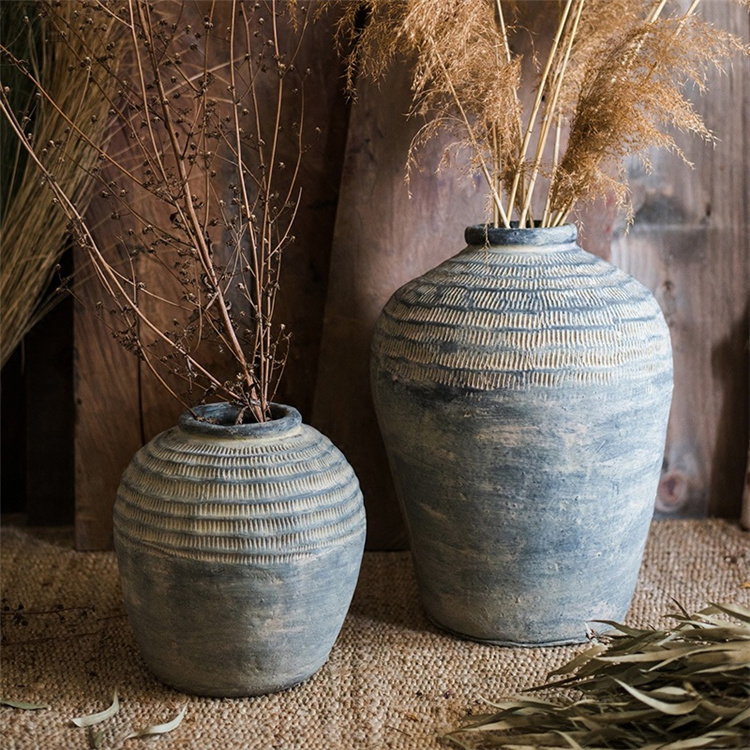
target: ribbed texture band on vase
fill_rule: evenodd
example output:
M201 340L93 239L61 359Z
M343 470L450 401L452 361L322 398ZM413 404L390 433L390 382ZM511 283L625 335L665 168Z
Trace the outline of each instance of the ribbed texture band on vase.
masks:
M130 540L173 555L232 563L259 562L291 558L328 545L338 544L359 533L363 518L359 485L350 466L331 442L317 431L298 422L291 430L271 441L258 441L252 437L224 439L207 436L196 437L178 427L165 431L138 452L122 477L115 514L119 534Z
M615 267L581 251L573 242L545 247L470 248L398 291L387 305L377 327L377 356L387 363L393 377L403 382L432 382L443 386L491 390L537 386L562 386L568 383L607 384L620 377L623 367L648 378L663 367L663 357L669 356L668 342L653 326L656 311L653 298L645 287Z
M365 519L361 493L353 470L330 440L302 422L297 410L274 404L271 420L258 424L236 424L237 409L227 404L211 404L182 415L177 426L155 437L135 455L122 477L114 512L115 544L128 617L145 662L158 678L181 691L217 697L256 695L281 690L308 678L326 661L346 615L355 587L364 546Z

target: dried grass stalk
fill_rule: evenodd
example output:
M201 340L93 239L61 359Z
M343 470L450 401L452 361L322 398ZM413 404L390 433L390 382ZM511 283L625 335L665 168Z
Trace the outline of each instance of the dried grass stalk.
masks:
M447 744L466 750L484 748L542 748L547 747L650 750L688 750L694 748L746 748L750 730L750 610L736 604L716 604L691 615L685 610L670 616L677 624L670 629L637 629L608 621L616 633L597 639L592 646L562 668L550 674L548 683L531 690L555 690L554 700L522 699L492 705L495 710L492 714L471 717L466 725L446 736Z
M5 2L1 8L3 43L0 64L0 85L27 141L35 149L48 174L64 188L81 213L85 212L95 188L91 173L109 131L109 99L114 93L114 81L100 74L102 69L117 64L122 52L123 28L110 14L83 0L69 0L58 4L55 11L71 33L58 35L45 6L37 2ZM54 300L44 297L69 236L67 215L60 208L36 166L29 160L6 120L2 119L3 200L0 221L2 240L2 261L0 271L0 362L3 366L25 335L47 311ZM40 96L18 69L20 64L48 91L50 99ZM86 138L77 137L75 130L79 130Z
M534 102L526 113L520 105L521 57L514 52L516 35L531 33L519 26L517 11L521 3L504 0L368 0L369 20L360 33L356 3L347 7L338 30L343 48L351 48L348 79L351 87L357 74L378 78L397 56L414 62L412 115L426 119L426 124L414 140L410 156L441 127L456 133L458 145L472 149L472 164L487 180L495 224L509 225L515 217L521 226L553 226L566 221L574 203L612 191L620 204L628 202L621 161L625 155L640 154L645 159L650 147L665 147L678 151L668 127L711 137L682 90L687 82L703 88L707 69L737 49L748 51L735 37L715 29L694 15L700 0L693 0L685 12L669 15L666 0L562 0L558 3L557 29L537 73ZM541 211L534 215L535 195L544 186ZM562 134L571 131L566 145Z

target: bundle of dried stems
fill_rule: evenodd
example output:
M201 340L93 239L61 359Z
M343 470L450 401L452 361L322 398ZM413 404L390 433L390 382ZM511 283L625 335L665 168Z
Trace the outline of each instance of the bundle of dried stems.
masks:
M520 94L523 70L521 56L514 52L518 36L531 33L518 24L520 0L368 0L369 19L362 31L358 25L357 4L349 4L338 29L345 46L352 44L349 72L350 86L358 72L378 79L397 55L414 62L412 114L427 120L411 147L410 160L416 148L443 127L457 134L456 146L470 148L473 165L487 180L495 225L556 226L565 222L574 204L612 191L619 204L627 204L623 157L638 153L648 166L647 150L656 145L681 153L668 128L692 132L710 141L712 136L683 93L686 83L703 89L707 69L734 51L747 49L734 36L716 29L695 15L700 0L692 0L682 13L664 0L560 0L555 34L542 64L536 67L535 96L530 111L523 111Z
M3 3L0 7L0 25L4 39L0 86L4 91L3 105L13 110L17 130L35 150L46 170L66 191L72 201L83 214L93 193L94 181L90 175L109 131L108 97L115 94L114 84L98 74L99 67L117 64L123 42L122 26L106 15L84 14L85 0L71 0L56 7L62 22L76 32L65 36L54 33L48 14L35 2ZM0 231L2 235L2 262L0 273L0 362L3 366L29 330L48 309L53 299L45 295L68 239L68 217L55 207L55 196L44 183L35 164L26 157L24 147L4 119L0 121L2 172ZM17 66L21 66L48 91L50 99L40 97ZM100 94L99 87L104 85L107 97ZM75 129L86 135L78 138Z
M75 159L75 169L94 179L107 206L103 229L89 220L69 181L55 174L45 159L44 142L24 138L23 123L6 92L1 94L0 108L67 219L75 239L88 255L105 293L96 308L121 343L138 356L168 390L187 406L214 397L240 404L239 420L265 421L285 361L287 334L273 321L282 250L289 241L297 203L296 184L302 153L302 90L305 73L296 69L295 58L308 21L306 4L243 1L220 3L171 0L155 4L140 0L83 1L81 16L71 20L64 3L44 3L44 12L62 40L74 40L78 64L89 66L99 99L105 100L114 133L109 149L98 144L30 66L18 65L45 104L57 113L68 128L70 140L96 152L97 164ZM120 67L115 69L81 30L86 23L101 24L103 19L122 30L126 43ZM297 159L282 164L278 149L283 138ZM157 266L160 284L151 289L149 264ZM225 367L215 366L217 352L229 362ZM117 239L117 259L105 244ZM169 311L171 326L163 325L165 310Z
M492 705L492 714L472 717L464 727L446 736L448 745L466 750L485 748L572 748L654 750L694 750L698 748L746 748L750 729L750 683L747 678L750 665L750 610L738 604L715 604L693 614L684 611L670 616L677 624L665 629L637 629L613 622L614 634L602 638L566 665L551 674L549 683L531 690L554 689L553 700L527 697Z

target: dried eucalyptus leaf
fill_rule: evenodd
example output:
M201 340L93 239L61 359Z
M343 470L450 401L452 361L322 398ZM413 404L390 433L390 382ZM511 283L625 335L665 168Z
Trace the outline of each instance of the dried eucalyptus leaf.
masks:
M602 645L596 645L583 652L573 659L565 664L560 668L549 673L548 677L558 676L572 673L578 669L578 668L592 659L592 657L597 656L606 650L606 646Z
M739 713L727 723L726 727L732 727L743 724L747 723L750 719L750 705L744 710Z
M115 690L112 703L106 710L88 715L75 718L71 720L73 724L79 727L87 727L95 725L111 718L117 714L119 710L119 700L117 690Z
M735 603L728 604L724 603L722 604L713 604L712 607L724 613L732 616L743 622L750 624L750 609L744 607Z
M646 634L650 634L650 631L646 631L629 627L612 620L595 620L594 623L606 625L619 632L628 636L637 637Z
M621 687L643 703L661 712L669 715L678 716L689 713L701 704L700 699L686 700L673 703L659 700L647 693L639 690L616 679L616 681Z
M697 748L737 747L741 747L738 745L729 745L719 744L722 739L727 739L728 735L722 732L716 732L698 737L687 738L660 745L658 750L693 750Z
M18 709L31 711L48 709L51 707L47 704L36 704L20 701L0 698L0 705Z
M105 734L104 730L100 730L96 731L89 727L88 730L89 748L92 750L96 750L102 746L104 741Z
M174 719L166 723L146 727L135 731L127 735L124 739L126 740L135 738L139 738L147 736L164 734L172 731L180 725L186 713L187 707L187 703L177 715Z

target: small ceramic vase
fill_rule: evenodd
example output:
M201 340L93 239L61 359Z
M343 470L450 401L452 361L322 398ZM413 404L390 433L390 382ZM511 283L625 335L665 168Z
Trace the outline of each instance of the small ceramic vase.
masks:
M345 458L327 438L303 423L295 408L273 405L271 422L233 425L238 410L229 404L211 404L183 414L177 426L157 436L136 454L122 477L114 511L115 543L127 613L144 661L159 679L186 693L220 697L247 696L279 691L309 678L325 663L344 620L355 588L364 546L365 518L359 483Z

